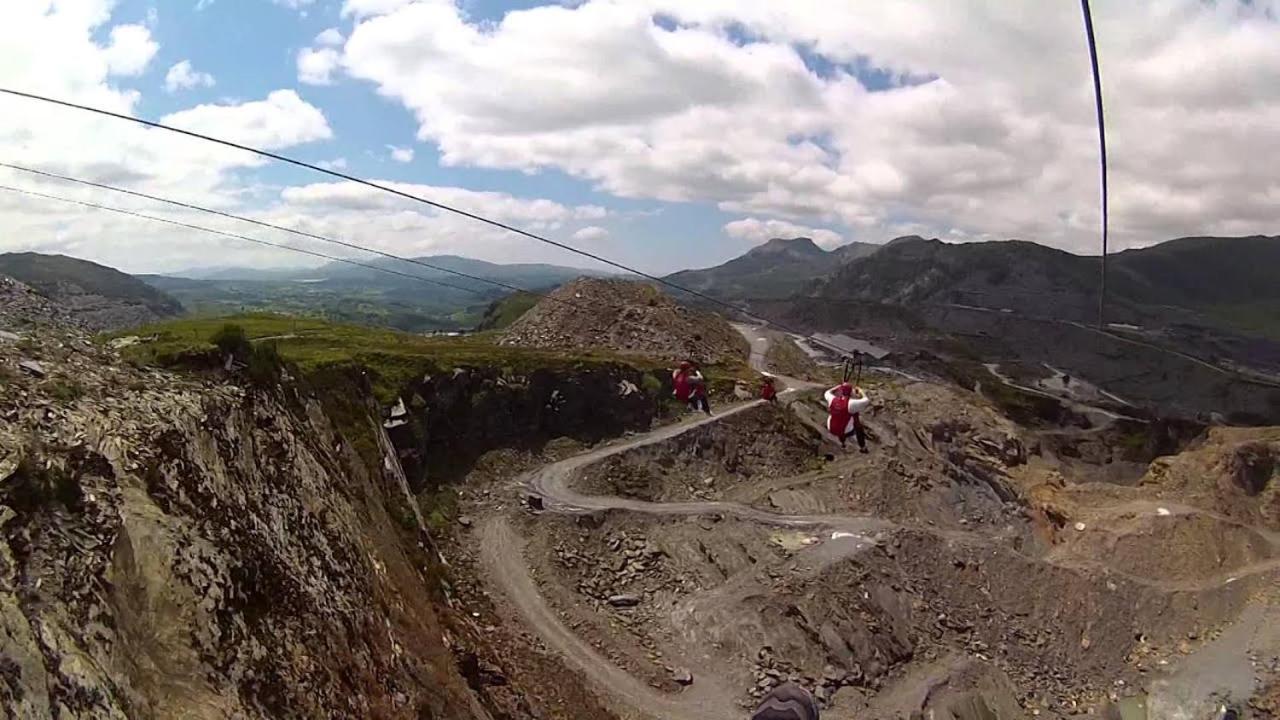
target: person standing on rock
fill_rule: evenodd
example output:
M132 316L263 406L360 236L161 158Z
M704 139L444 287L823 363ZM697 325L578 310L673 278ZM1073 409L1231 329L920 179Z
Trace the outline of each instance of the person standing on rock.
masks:
M689 377L690 389L690 402L689 406L691 410L704 412L708 415L712 415L709 407L707 387L705 379L695 364L692 372Z
M751 717L751 720L820 720L819 705L812 694L802 686L793 682L786 682L777 686L764 697Z
M865 430L860 421L860 412L870 406L870 400L863 391L847 382L844 382L826 391L824 395L828 410L827 429L840 440L841 446L845 447L847 438L851 435L855 436L861 453L867 453Z

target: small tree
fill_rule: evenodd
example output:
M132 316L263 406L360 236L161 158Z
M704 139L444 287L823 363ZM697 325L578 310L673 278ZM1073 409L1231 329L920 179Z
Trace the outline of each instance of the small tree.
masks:
M251 354L252 346L243 327L235 324L226 324L211 336L210 341L224 354L229 354L238 361L246 362Z

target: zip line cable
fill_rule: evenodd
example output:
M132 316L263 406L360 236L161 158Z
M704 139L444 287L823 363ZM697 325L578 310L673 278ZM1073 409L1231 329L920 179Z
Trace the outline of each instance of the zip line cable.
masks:
M4 87L0 87L1 93L119 119L244 151L385 192L502 229L527 238L562 249L644 278L774 326L786 332L804 337L815 343L846 355L851 351L817 339L810 335L766 319L725 301L609 259L602 256L490 218L369 180L335 170L325 168L291 157L231 141L96 107Z
M1081 0L1092 71L1100 151L1101 181L1102 245L1100 287L1098 305L1098 327L1103 329L1105 322L1105 307L1107 272L1108 235L1109 228L1108 209L1108 170L1103 99L1097 51L1089 0Z
M0 190L8 191L34 197L67 203L189 229L307 255L332 261L340 262L420 281L477 295L484 295L481 291L447 283L366 263L272 242L224 231L110 206L0 184Z
M513 291L526 293L545 298L546 295L488 278L481 277L439 266L413 258L404 257L348 242L327 237L290 227L278 225L267 222L222 211L145 193L5 162L0 162L0 166L22 172L124 194L249 223L263 227L378 255L461 277L486 283Z

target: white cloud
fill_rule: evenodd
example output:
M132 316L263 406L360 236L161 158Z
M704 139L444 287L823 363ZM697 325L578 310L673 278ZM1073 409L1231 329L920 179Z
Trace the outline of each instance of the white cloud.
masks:
M389 151L391 159L399 163L408 163L413 161L415 154L414 148L408 147L400 147L389 145L387 147Z
M336 46L340 45L344 42L344 38L341 32L336 28L328 28L317 35L315 39L316 44L324 46Z
M276 4L294 10L301 10L311 6L314 2L314 0L271 0Z
M584 242L598 242L606 239L610 236L607 229L597 226L586 226L574 232L571 237L574 240Z
M276 149L331 138L332 132L322 111L302 100L294 90L277 90L270 93L265 100L231 105L206 104L174 113L161 119L161 123L267 149Z
M404 254L456 253L498 261L574 261L573 257L472 221L393 197L369 198L377 192L344 184L285 187L267 184L253 172L266 162L250 154L119 121L5 96L0 98L0 156L9 161L286 224ZM137 272L170 270L204 264L213 256L221 263L272 266L305 262L303 256L118 215L0 192L0 252L23 249L63 252ZM7 7L0 28L0 85L36 87L46 94L138 116L141 95L120 88L109 73L108 56L108 3L22 3ZM323 113L290 89L182 109L162 118L163 122L289 153L297 146L330 138L333 133ZM406 185L398 187L555 236L609 214L596 205L570 206L548 200L441 187ZM94 189L45 180L11 170L0 170L0 183L155 214L208 227L228 227L224 221ZM343 169L346 160L329 155L328 167ZM293 180L299 175L271 175L271 183ZM287 237L263 235L274 242L294 242Z
M449 0L347 0L343 13L356 18L341 61L348 74L366 80L416 114L421 140L438 143L444 163L524 170L559 169L619 196L712 202L726 211L847 227L853 234L879 240L904 223L931 229L933 234L972 239L1022 237L1081 251L1095 248L1098 222L1096 140L1087 56L1078 5L1008 3L977 0L940 4L930 0L872 1L670 0L588 0L510 12L499 22L471 20ZM1280 25L1280 3L1164 0L1156 3L1106 3L1095 9L1112 143L1113 237L1120 247L1191 233L1275 232L1279 183L1261 147L1280 147ZM823 72L813 70L799 48L824 60ZM848 70L860 67L877 81L865 84ZM676 28L653 19L659 12L677 22Z
M723 229L728 236L748 241L754 244L760 244L774 238L785 238L808 237L820 246L830 249L843 243L844 239L841 235L828 229L808 227L785 221L770 219L745 218L724 224Z
M212 87L215 83L213 76L206 72L195 71L189 60L183 60L170 67L165 76L165 88L167 92L173 93L179 90L197 87Z
M321 168L333 170L344 170L348 168L348 163L346 159L341 157L326 161L322 161L316 164Z
M353 16L358 17L364 17L389 13L409 4L414 0L346 0L342 12L343 17Z
M141 74L159 49L158 44L153 40L149 29L143 25L130 24L114 26L110 32L110 43L105 51L105 59L110 73L115 75L132 76Z
M320 85L329 85L332 81L332 74L339 64L341 55L338 51L330 47L304 48L299 51L296 58L296 63L299 81L305 84Z

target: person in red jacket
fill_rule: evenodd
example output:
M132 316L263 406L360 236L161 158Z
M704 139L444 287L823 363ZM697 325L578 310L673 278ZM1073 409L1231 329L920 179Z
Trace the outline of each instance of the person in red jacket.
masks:
M690 400L691 389L690 376L692 369L692 363L686 360L681 362L678 367L672 371L672 376L673 396L682 404L688 404Z
M777 392L775 384L775 380L772 375L764 374L760 394L760 398L768 402L775 402L777 397Z
M870 405L870 401L863 391L846 382L827 390L824 396L829 412L827 429L840 440L841 446L845 446L847 438L851 435L855 436L862 454L867 452L865 431L861 423L859 413Z

